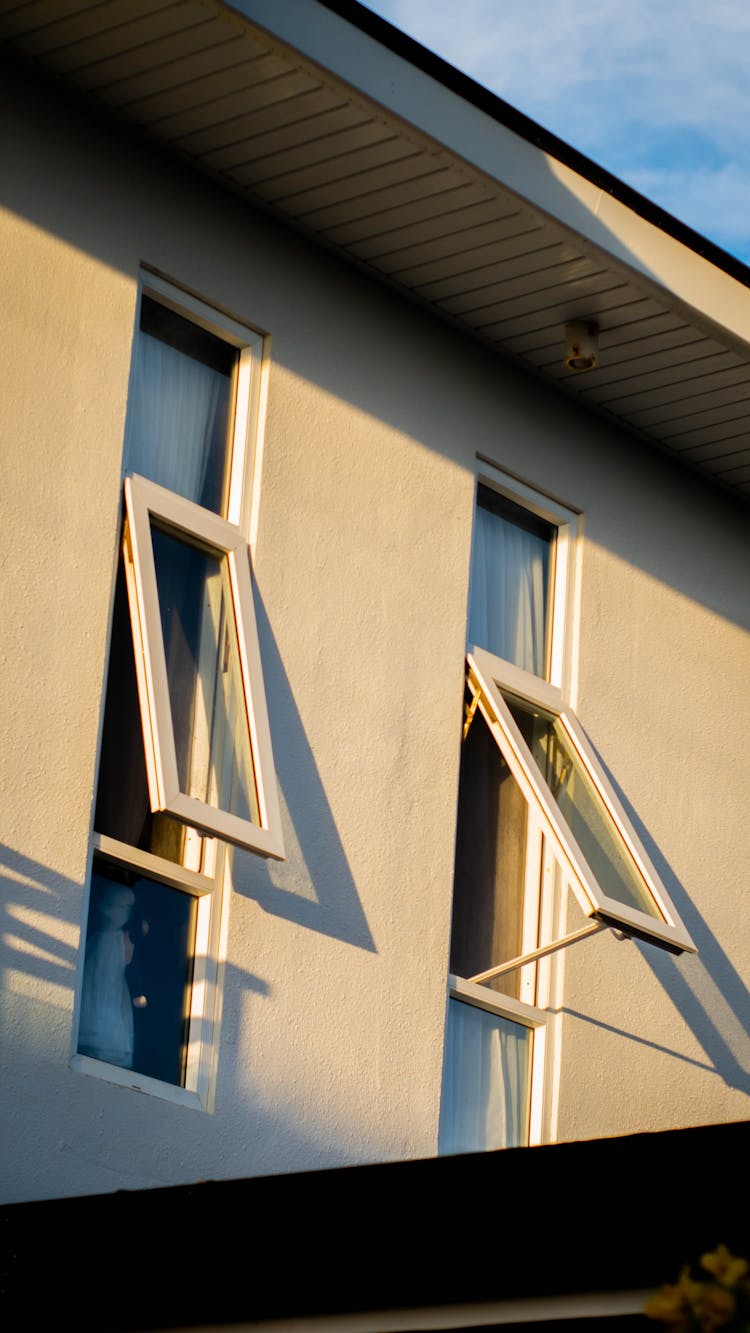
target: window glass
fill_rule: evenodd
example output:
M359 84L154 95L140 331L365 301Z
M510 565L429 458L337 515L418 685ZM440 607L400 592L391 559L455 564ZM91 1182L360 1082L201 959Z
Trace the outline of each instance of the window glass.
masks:
M472 643L537 675L546 675L549 653L550 605L550 576L555 534L554 527L488 487L480 485L478 489L474 533L469 623L469 638Z
M176 750L180 790L190 797L258 824L259 818L251 744L235 617L226 555L218 556L188 542L154 524L151 532Z
M653 917L660 917L653 896L648 892L613 825L594 784L586 772L560 721L527 703L505 696L509 708L571 831L603 892L615 901L637 909Z
M93 873L87 929L78 1042L79 1053L176 1085L184 1086L197 911L196 900L189 894L98 862Z
M136 342L133 383L129 402L127 440L128 467L215 512L224 512L231 456L231 416L238 351L232 346L144 293ZM151 812L128 605L122 560L118 569L95 822L96 831L179 864L185 861L186 826L162 812Z
M233 347L144 294L141 307L141 322L137 342L133 385L129 404L127 451L129 469L214 512L224 512L230 450L228 446L235 370L239 355Z
M467 979L522 953L523 899L526 859L528 806L484 720L477 714L463 743L461 754L450 971ZM520 998L520 970L490 980L487 984L499 992Z
M218 959L227 844L235 843L264 855L284 856L246 539L243 527L261 396L262 337L153 275L144 275L139 324L134 342L124 458L125 510L115 595L94 824L94 861L81 981L77 1050L82 1056L107 1063L106 1078L126 1086L146 1086L123 1070L155 1080L148 1090L169 1100L211 1107L218 1014ZM73 1065L95 1074L87 1059Z
M141 723L130 619L123 566L120 558L116 590L95 821L96 831L179 864L184 860L185 826L163 813L151 811Z
M449 1000L439 1148L440 1153L457 1153L521 1146L528 1141L532 1030L503 1017L456 999Z

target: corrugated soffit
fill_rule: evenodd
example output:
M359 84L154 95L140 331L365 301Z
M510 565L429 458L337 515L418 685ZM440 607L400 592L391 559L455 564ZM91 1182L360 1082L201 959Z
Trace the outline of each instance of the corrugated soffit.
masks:
M672 301L667 293L580 238L303 58L211 0L0 0L0 41L20 58L33 62L174 153L352 259L603 414L618 421L746 498L750 498L750 350ZM600 328L600 367L583 375L565 370L561 360L563 326L570 319L596 320Z

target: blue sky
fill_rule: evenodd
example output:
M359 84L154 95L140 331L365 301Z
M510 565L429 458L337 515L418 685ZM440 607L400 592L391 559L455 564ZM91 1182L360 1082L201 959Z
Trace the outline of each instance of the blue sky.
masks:
M734 255L750 264L750 0L629 0L628 4L605 0L423 0L365 0L371 8Z

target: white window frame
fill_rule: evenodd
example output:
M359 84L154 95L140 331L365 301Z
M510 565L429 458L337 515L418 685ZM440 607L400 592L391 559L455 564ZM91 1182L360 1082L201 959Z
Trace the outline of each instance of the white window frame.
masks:
M225 850L220 844L210 843L208 859L213 869L212 875L198 872L101 834L95 834L93 840L94 859L108 865L129 871L197 898L197 912L184 1086L171 1083L74 1051L71 1058L71 1068L81 1073L104 1079L108 1082L197 1110L213 1111L226 938L226 916L223 878L225 871ZM81 968L75 1026L77 1033L82 974Z
M550 567L550 603L548 615L548 640L544 679L564 690L570 699L575 697L575 649L577 638L577 619L579 570L578 566L580 515L557 499L546 495L525 482L510 476L481 460L476 480L474 511L476 516L478 488L482 486L499 494L555 528L555 539ZM477 577L473 565L473 542L470 581ZM532 682L540 678L530 672L524 672ZM467 652L475 646L467 637Z
M595 754L574 712L577 687L577 648L580 600L581 516L576 511L480 458L476 481L549 523L555 530L550 575L547 650L544 675L536 675L468 641L466 681L472 698L469 712L480 711L526 800L528 815L521 958L532 957L518 966L520 1001L499 993L485 982L450 976L449 995L535 1029L531 1070L531 1112L528 1143L540 1143L553 1131L557 1091L550 1067L559 1065L560 1014L548 1012L547 1005L561 1006L563 963L559 950L600 929L611 927L676 953L697 951L664 885ZM601 799L604 812L659 914L655 917L609 897L596 880L545 779L526 744L503 697L503 690L559 719L577 757ZM589 924L565 937L566 894L569 885Z
M544 1140L544 1098L547 1033L547 1015L539 1008L509 996L500 995L484 986L449 973L448 984L449 1000L454 999L497 1015L529 1030L533 1034L529 1061L530 1077L528 1121L524 1129L522 1146L536 1146Z
M546 681L529 679L529 674L477 647L468 656L468 685L497 744L529 805L541 819L545 834L551 840L567 870L569 882L584 915L676 952L697 951L640 839L607 778L573 710L565 705L561 691ZM552 792L520 732L503 695L503 689L523 701L540 708L558 720L570 745L601 801L604 815L659 916L652 915L608 896L595 877Z
M257 528L259 491L258 480L262 456L267 388L269 337L223 313L153 271L142 270L136 331L140 328L140 306L142 297L147 296L235 348L238 354L228 493L225 519L244 533L253 552ZM136 337L131 378L131 392L137 354ZM125 471L127 471L127 432L126 428Z
M164 811L208 834L266 856L283 859L284 850L279 809L246 542L241 531L217 515L139 476L128 476L125 481L126 520L123 545L133 633L136 646L136 668L152 811ZM260 819L259 825L181 792L151 534L151 518L161 519L164 527L207 546L211 552L227 558Z
M283 855L276 784L264 694L258 669L259 657L248 562L257 534L260 461L262 452L268 373L269 337L223 313L155 272L141 270L130 377L130 396L135 378L142 296L148 296L231 345L239 353L233 387L233 416L229 439L228 489L224 519L167 491L170 501L178 500L221 524L220 550L231 526L235 594L244 606L245 646L243 669L250 687L257 738L253 752L259 804L266 825L262 855ZM227 940L230 850L228 844L215 836L202 836L197 825L187 825L183 862L177 863L92 829L91 847L83 931L87 930L94 858L197 898L197 915L184 1086L176 1085L77 1052L77 1044L85 950L80 950L76 1001L72 1033L71 1068L79 1072L183 1106L213 1112ZM128 429L126 424L124 467L127 471ZM209 544L216 545L213 527ZM102 719L106 690L102 699Z
M487 459L478 455L473 514L475 523L479 485L492 490L551 525L555 531L549 570L549 597L545 681L572 690L574 683L580 552L580 515L559 500L502 471ZM531 1059L530 1113L526 1141L531 1147L549 1138L551 1118L546 1102L548 1067L555 1054L559 1018L552 1019L545 1006L559 987L559 968L555 959L529 962L519 968L519 1000L451 973L447 989L450 997L482 1008L534 1030ZM534 804L528 803L527 840L523 894L522 953L530 953L543 941L551 939L554 925L565 919L555 903L556 866L552 848L544 837L544 823ZM543 679L520 668L513 667L531 686ZM470 581L475 577L473 541ZM467 652L477 651L468 638Z

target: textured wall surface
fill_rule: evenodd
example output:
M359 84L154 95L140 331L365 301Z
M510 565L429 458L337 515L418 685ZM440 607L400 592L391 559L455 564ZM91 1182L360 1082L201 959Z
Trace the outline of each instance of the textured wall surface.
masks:
M0 1000L4 1047L5 1199L32 1198L431 1155L437 1142L473 493L477 451L584 512L577 710L701 951L676 960L606 935L584 943L566 957L554 1133L568 1139L738 1119L748 1115L748 929L741 907L750 841L746 814L750 655L747 516L700 481L595 419L213 186L41 94L35 100L9 79L4 88L9 167L0 223L5 342L0 501L0 699L0 864L4 909ZM139 265L141 261L272 337L256 560L256 597L270 718L285 825L287 860L274 864L240 851L234 857L215 1112L209 1116L71 1071L69 1058L119 511L121 456Z

